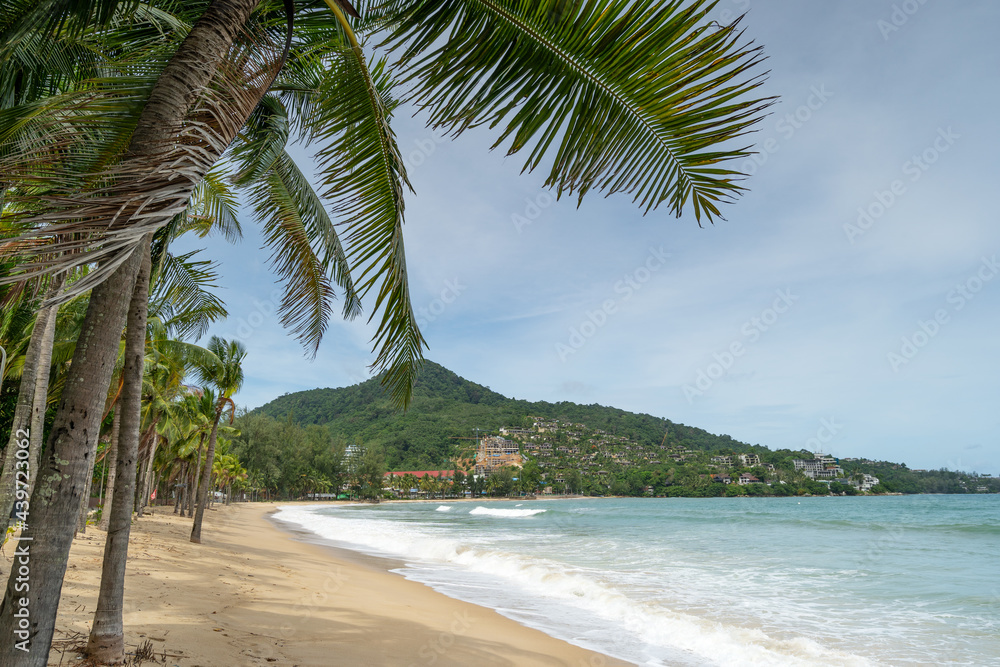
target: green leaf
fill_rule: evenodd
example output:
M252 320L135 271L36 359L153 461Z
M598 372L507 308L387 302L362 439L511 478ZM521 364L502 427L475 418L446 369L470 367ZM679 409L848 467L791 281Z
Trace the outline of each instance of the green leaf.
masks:
M378 327L373 343L377 356L372 370L383 375L383 383L398 406L408 405L425 342L419 331L409 295L402 230L404 209L403 186L409 186L402 160L388 119L397 102L392 97L393 81L386 71L384 60L378 60L370 70L359 47L344 50L331 64L331 76L325 81L324 98L328 103L318 105L310 124L315 130L316 140L324 146L317 154L324 197L332 200L332 215L348 230L345 237L351 266L357 273L358 292L363 296L374 290L377 295L370 321L378 317Z
M742 43L737 21L726 27L706 23L715 2L663 2L659 0L531 0L389 0L375 4L376 11L399 14L387 45L401 52L400 66L408 71L412 100L430 114L429 124L456 134L480 124L500 129L494 147L507 143L508 155L528 150L524 170L534 170L544 161L552 163L546 181L559 195L577 193L580 199L591 190L629 193L647 212L664 203L679 217L689 201L698 221L719 216L718 203L730 201L740 192L743 175L726 163L751 154L748 148L736 142L761 120L770 101L748 95L761 84L764 74L749 75L763 58L759 47Z

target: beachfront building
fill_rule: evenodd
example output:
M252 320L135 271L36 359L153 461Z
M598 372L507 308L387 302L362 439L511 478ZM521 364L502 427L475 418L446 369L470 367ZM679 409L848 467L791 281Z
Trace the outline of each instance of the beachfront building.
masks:
M738 483L740 485L745 485L755 483L759 483L762 481L755 476L748 473L742 473L739 478Z

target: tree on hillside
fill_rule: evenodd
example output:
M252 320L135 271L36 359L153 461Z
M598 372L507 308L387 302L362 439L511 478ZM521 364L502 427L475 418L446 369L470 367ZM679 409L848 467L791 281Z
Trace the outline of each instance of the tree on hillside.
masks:
M520 489L526 493L535 493L541 488L541 470L535 461L527 461L518 474Z

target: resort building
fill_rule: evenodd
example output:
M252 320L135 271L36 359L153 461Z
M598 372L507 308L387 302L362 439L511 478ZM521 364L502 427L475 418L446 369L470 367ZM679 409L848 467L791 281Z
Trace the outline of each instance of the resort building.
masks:
M838 465L838 460L833 457L817 453L815 458L810 460L796 459L792 461L796 471L800 471L807 476L813 479L842 477L844 473L843 469Z
M510 466L521 467L523 462L517 443L498 436L484 436L479 443L476 460L475 473L478 476L488 475L499 468Z
M878 478L868 474L863 474L862 480L852 479L848 480L848 483L855 487L859 490L864 492L871 491L869 490L880 482Z
M738 457L743 467L756 467L761 465L761 462L759 456L755 454L739 454Z
M528 429L504 427L500 427L500 434L503 436L531 436L536 432L532 429Z

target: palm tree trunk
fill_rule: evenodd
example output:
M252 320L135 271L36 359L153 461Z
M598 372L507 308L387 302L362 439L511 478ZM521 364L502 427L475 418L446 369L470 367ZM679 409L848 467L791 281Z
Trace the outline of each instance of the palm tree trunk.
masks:
M92 628L87 646L87 655L96 662L120 662L124 654L122 615L125 569L131 522L132 499L141 415L141 401L150 264L149 241L145 239L140 250L142 261L129 306L125 348L125 366L123 370L123 385L119 405L122 412L119 439L116 476L118 488L112 503L106 540L100 589Z
M145 476L146 478L146 484L143 497L143 506L148 505L150 501L152 492L157 488L159 480L159 475L154 475L154 466L156 450L159 443L159 437L155 430L156 425L160 419L157 418L151 428L153 429L152 440L150 446L148 465Z
M201 543L201 530L211 482L212 469L217 438L218 424L221 418L225 399L220 396L206 452L206 456L199 487L197 506L190 540L195 543Z
M58 307L50 306L40 310L37 316L26 353L15 412L0 479L0 522L5 528L14 502L17 472L15 453L18 449L16 443L26 427L29 444L27 490L30 495L37 472L38 456L43 435L52 352ZM55 296L64 281L63 276L52 280L45 296L46 299Z
M0 611L0 667L45 667L51 643L62 583L87 470L91 434L99 430L103 407L118 351L128 300L141 259L141 253L135 252L116 271L111 278L93 289L74 357L58 407L43 464L30 500L30 522L22 534L17 553L29 553L31 584L29 591L20 591L15 569L11 570ZM31 617L27 628L21 628L15 613L24 613L25 608Z
M180 515L183 517L188 510L191 487L190 470L190 464L186 462L185 464L183 496L182 498Z
M29 449L30 468L29 475L29 493L33 490L38 468L37 464L39 460L44 436L44 425L48 402L48 392L51 372L52 354L59 306L51 306L46 309L48 313L43 334L43 339L39 354L32 405L31 422L31 431ZM65 273L54 277L45 298L55 297L67 278Z
M108 531L110 515L114 494L116 479L118 452L120 423L121 410L120 405L115 407L115 414L113 418L111 440L105 458L105 465L108 470L108 478L104 498L99 529Z
M201 468L202 456L202 445L200 442L194 464L191 473L192 479L192 493L188 501L188 517L193 518L195 511L195 506L199 493L199 480L200 482L199 472ZM202 441L204 438L204 434L202 434Z
M99 427L90 447L89 460L89 473L86 480L84 493L81 502L77 526L77 533L85 533L86 529L86 523L89 512L89 505L96 455L99 439Z
M198 479L197 472L200 469L201 455L200 447L195 459L190 465L188 473L189 478L188 483L188 487L185 498L186 508L188 518L193 518L194 512L194 505L197 492L197 483Z
M138 449L139 453L137 463L137 478L134 487L133 510L137 519L141 517L143 505L142 491L146 481L145 477L147 458L141 452L146 451L143 446L146 441L144 434L140 434Z
M146 457L139 456L137 463L137 478L133 488L133 511L137 519L141 517L142 499L142 491L145 481ZM140 452L141 450L141 439L140 441Z
M179 487L175 485L175 499L174 514L177 515L181 507L182 492L186 487L186 485ZM182 483L186 482L187 463L186 462L182 464L180 475L178 476Z
M150 488L149 490L156 447L158 440L155 429L159 420L158 416L142 435L141 445L148 443L146 449L148 453L146 459L142 462L140 479L136 488L136 501L135 506L137 518L142 517L149 500Z

